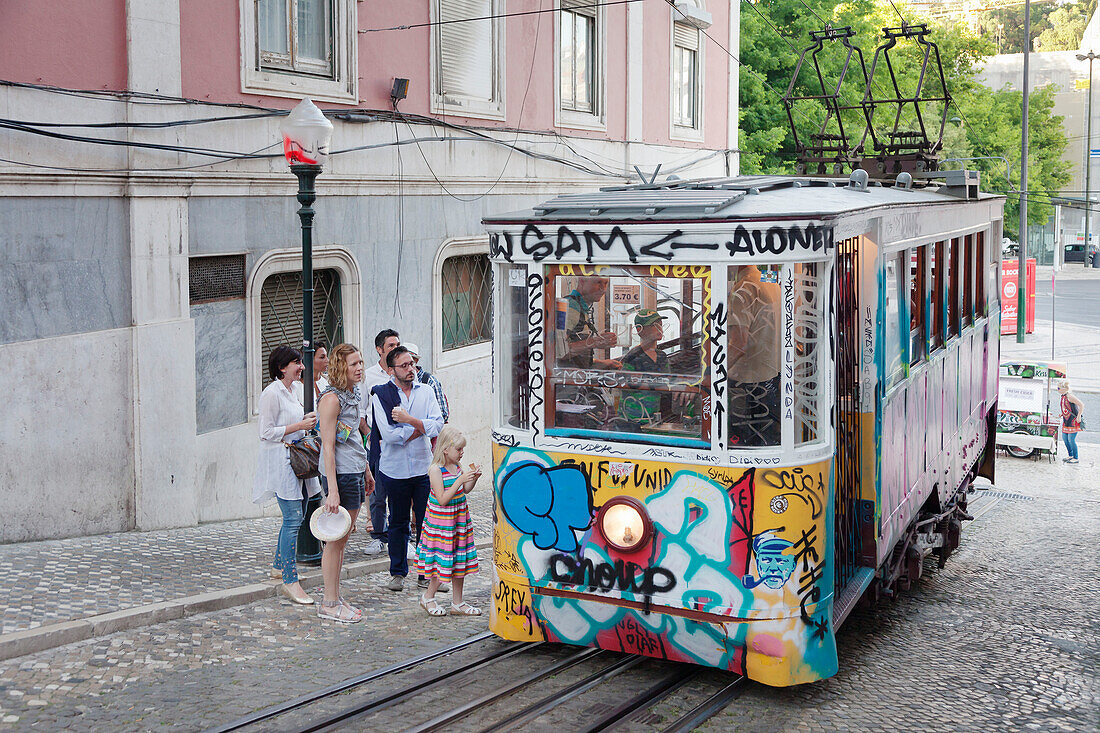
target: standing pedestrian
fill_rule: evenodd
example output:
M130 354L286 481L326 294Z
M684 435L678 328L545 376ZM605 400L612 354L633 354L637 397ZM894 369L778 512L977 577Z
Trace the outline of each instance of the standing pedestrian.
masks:
M329 363L327 344L323 341L317 340L314 344L315 351L314 356L313 376L314 384L314 404L316 405L320 398L320 396L328 386L328 382L326 374Z
M419 348L416 344L409 342L401 344L412 354L417 374L417 381L427 385L433 389L443 417L444 425L449 421L449 404L443 387L437 377L419 365L420 359ZM433 440L433 452L435 447Z
M316 413L303 414L301 376L304 370L301 353L291 347L280 345L273 349L268 360L269 375L272 381L263 391L259 400L260 447L253 489L253 502L260 503L276 498L283 517L272 567L283 581L282 590L294 603L309 605L315 601L301 588L296 568L296 546L299 529L303 521L305 499L320 492L317 478L302 480L294 474L285 445L300 438L317 423Z
M413 356L403 347L397 346L387 354L387 365L394 371L391 381L372 389L371 406L373 415L372 446L376 438L380 447L378 482L386 496L389 513L389 551L391 580L386 586L389 590L400 591L408 571L408 554L410 502L415 516L423 518L430 488L427 472L431 461L430 439L438 435L443 424L440 408L431 388L417 381ZM420 535L422 523L418 521L415 534Z
M1075 464L1079 462L1079 457L1077 445L1077 433L1081 431L1084 406L1082 402L1069 391L1069 380L1061 380L1058 385L1058 390L1061 396L1060 403L1062 419L1062 437L1067 449L1068 457L1062 460L1067 463Z
M361 387L362 395L360 431L365 436L371 436L371 427L373 420L370 404L372 388L389 382L392 373L386 362L387 354L400 344L400 338L397 331L387 328L378 332L374 341L378 359L365 369L363 381ZM377 555L384 552L387 539L387 515L386 500L383 487L377 483L369 496L370 532L371 538L367 543L363 551L368 555ZM368 437L371 444L369 455L369 463L372 474L378 476L379 446Z
M478 559L473 537L472 524L466 498L482 474L480 469L471 464L471 471L464 472L461 463L466 442L462 433L453 426L446 426L440 431L429 469L430 492L419 545L418 572L430 578L427 589L420 599L420 604L431 616L440 616L446 613L435 598L436 592L445 581L453 582L453 597L450 614L477 616L482 611L463 600L463 584L465 576L478 572Z
M349 512L353 527L365 496L366 487L373 485L374 479L367 462L367 452L359 433L361 391L359 387L365 367L362 355L356 347L345 343L335 347L330 354L329 385L321 396L318 408L320 419L322 444L321 469L326 496L321 511L336 512L341 505ZM324 580L324 599L318 613L321 618L347 623L354 623L362 620L362 612L345 601L340 594L340 579L348 534L341 539L326 542L322 554L322 572Z

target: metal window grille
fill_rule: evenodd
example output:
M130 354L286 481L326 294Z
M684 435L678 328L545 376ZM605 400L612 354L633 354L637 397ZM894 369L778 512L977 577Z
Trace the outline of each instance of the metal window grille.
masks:
M257 366L261 374L261 383L267 383L267 361L273 347L284 344L301 350L303 337L301 272L287 272L273 274L265 280L261 289L261 360ZM330 347L344 340L342 305L339 275L335 269L321 269L314 272L313 325L315 342L322 340Z
M444 351L489 341L492 337L492 276L488 255L481 254L450 257L444 261L442 271L442 343Z
M189 300L192 305L207 302L245 297L246 290L245 267L245 255L226 255L189 258Z

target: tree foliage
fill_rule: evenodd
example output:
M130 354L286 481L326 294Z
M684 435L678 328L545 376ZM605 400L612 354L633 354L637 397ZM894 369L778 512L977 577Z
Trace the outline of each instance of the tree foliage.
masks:
M851 43L861 48L869 74L877 47L882 43L882 28L901 26L900 12L910 24L922 21L900 2L897 9L867 0L771 0L741 4L740 142L743 173L793 173L797 149L781 97L788 90L800 51L810 44L809 31L822 29L827 21L832 28L850 26L855 33ZM926 130L934 141L946 116L949 121L944 128L942 158L1006 158L1012 171L1011 187L1006 185L1005 164L1000 160L967 160L964 166L982 171L983 189L1009 193L1005 218L1006 234L1018 229L1018 196L1022 106L1021 92L984 88L976 78L981 61L995 52L990 38L980 36L959 23L932 24L930 38L939 48L946 85L954 101L944 116L942 105L931 103L920 106ZM1053 114L1054 88L1032 91L1029 110L1029 190L1056 192L1069 181L1069 165L1061 159L1067 143L1061 117ZM902 96L913 96L923 56L913 43L900 40L891 55ZM806 141L826 118L825 106L815 99L796 102L793 116L800 140ZM828 90L834 88L845 60L842 46L828 43L818 57ZM843 104L858 104L866 87L855 57L839 94ZM812 66L806 63L791 90L796 97L820 94L820 87ZM880 59L870 83L875 99L893 97L891 79ZM860 141L866 125L861 109L842 115L850 140ZM1043 197L1029 197L1028 222L1041 223L1054 211ZM943 89L931 64L923 88L924 96L939 96ZM876 111L875 128L877 135L892 122L895 108ZM900 129L915 130L918 124L911 105L904 107ZM871 140L867 138L864 149L870 150ZM834 123L826 132L837 131Z

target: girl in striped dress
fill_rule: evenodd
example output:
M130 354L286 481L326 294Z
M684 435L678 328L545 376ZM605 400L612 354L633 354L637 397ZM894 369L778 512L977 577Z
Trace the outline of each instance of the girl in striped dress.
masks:
M450 607L450 614L474 616L481 615L482 611L463 600L463 578L478 571L478 561L473 537L471 520L466 497L481 476L480 468L471 464L469 470L464 472L461 465L466 439L458 429L448 425L439 434L428 472L431 490L427 505L418 551L417 572L429 578L429 585L419 603L431 616L441 616L447 613L434 596L442 583L450 581L453 586L453 601Z

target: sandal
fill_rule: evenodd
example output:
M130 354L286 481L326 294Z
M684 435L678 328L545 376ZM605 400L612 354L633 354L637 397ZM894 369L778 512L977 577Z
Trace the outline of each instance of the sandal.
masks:
M451 603L450 613L453 615L478 616L482 615L481 609L475 607L464 601L462 603L458 604Z
M446 615L446 611L438 602L435 598L427 599L422 595L418 604L431 616L439 616Z
M337 601L322 601L321 605L318 610L318 618L329 620L347 624L356 623L362 620L362 616L356 616L349 611L338 599ZM335 611L329 610L334 608Z
M351 611L356 617L362 618L363 614L362 610L353 606L349 603L341 596L338 600L341 606Z

